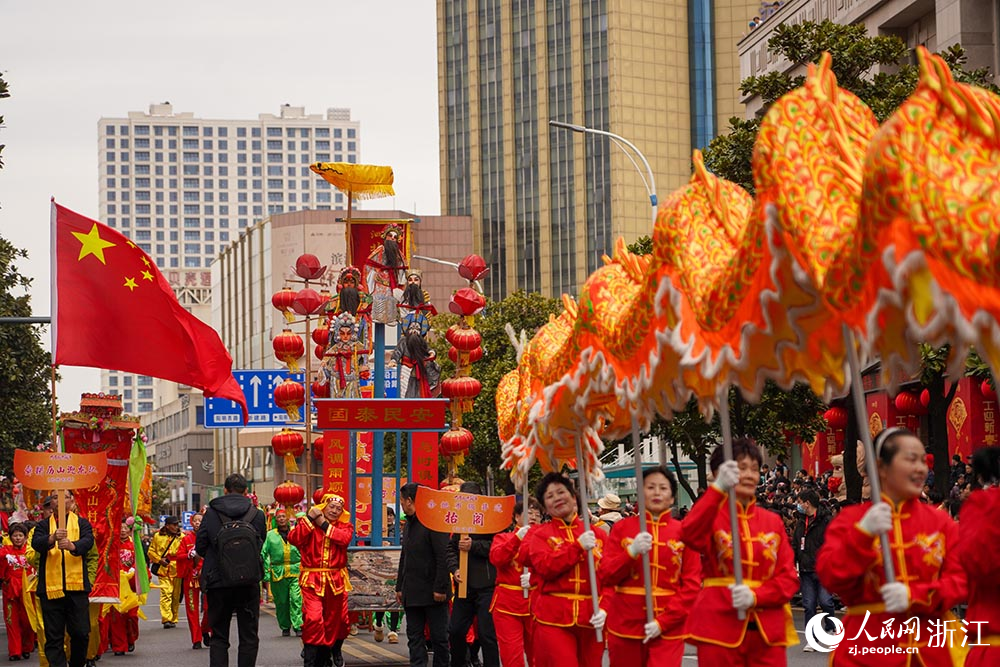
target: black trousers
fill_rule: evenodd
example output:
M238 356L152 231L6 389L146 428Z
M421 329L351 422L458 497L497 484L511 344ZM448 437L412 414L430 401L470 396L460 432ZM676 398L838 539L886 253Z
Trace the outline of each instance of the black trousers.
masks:
M230 646L230 631L232 616L236 615L239 644L237 654L237 667L252 667L256 664L259 642L258 632L260 609L260 590L258 585L244 587L211 589L207 590L208 610L208 618L212 634L209 659L210 667L228 667L228 650Z
M82 592L66 592L63 598L52 600L40 597L45 634L45 655L51 667L83 667L87 658L90 626L88 593ZM70 657L67 663L64 645L66 633L70 638Z
M466 638L469 629L472 625L474 618L478 618L477 637L482 650L484 667L500 667L498 645L492 616L489 610L495 587L477 588L468 587L466 598L454 598L449 626L449 637L451 652L451 667L465 667L468 663L468 653Z
M429 627L431 642L434 654L433 667L449 667L449 651L447 634L448 624L448 610L446 601L426 606L405 606L406 630L411 667L426 667L428 663L428 656L424 631L425 625Z

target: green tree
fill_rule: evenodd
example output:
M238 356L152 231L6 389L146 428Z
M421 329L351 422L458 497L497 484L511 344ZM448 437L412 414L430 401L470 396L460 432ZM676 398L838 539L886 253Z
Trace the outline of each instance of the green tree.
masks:
M501 378L517 366L516 352L505 331L505 325L509 323L516 331L526 330L529 338L548 321L550 314L557 315L563 309L560 300L518 290L499 302L489 301L481 316L477 317L473 326L482 335L483 358L472 365L471 375L482 383L482 390L471 412L463 415L462 424L473 433L474 439L471 450L458 472L463 479L486 483L488 471L492 471L497 488L504 488L509 492L514 492L507 473L501 470L501 448L497 431L497 415L494 397ZM434 339L431 344L442 367L442 378L452 377L455 365L448 358L448 345L443 336L448 327L457 322L457 316L442 314L433 319Z
M154 519L164 514L167 514L168 505L170 498L170 487L168 483L164 478L154 476L152 479L151 504L151 509L150 514Z
M14 449L19 448L31 449L51 439L51 404L50 379L51 357L42 347L39 329L33 325L0 323L0 405L4 406L0 414L0 469L7 471L11 469ZM30 291L31 279L20 273L17 263L27 259L27 253L0 236L0 317L31 317ZM0 99L10 97L7 84L0 75ZM4 118L0 116L0 129Z

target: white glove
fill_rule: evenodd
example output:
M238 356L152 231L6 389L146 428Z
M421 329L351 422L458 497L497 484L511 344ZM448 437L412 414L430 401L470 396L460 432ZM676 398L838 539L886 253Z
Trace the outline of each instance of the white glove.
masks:
M908 588L904 583L895 582L884 584L880 589L880 593L885 604L885 611L891 613L896 613L906 611L909 607L909 593Z
M891 507L886 502L878 502L870 507L859 522L859 527L865 532L872 535L880 535L886 533L893 527Z
M583 549L587 551L593 550L595 548L597 541L594 532L591 530L584 532L577 538L578 542Z
M715 476L715 480L712 485L722 492L727 494L739 481L739 468L737 462L729 460L722 463L717 470Z
M196 559L199 557L197 553L196 549L192 548L188 553L187 557L192 560Z
M597 630L603 630L607 619L607 612L599 608L593 615L590 620L591 625Z
M517 537L522 541L529 530L530 526L526 525L519 528L516 532Z
M647 532L639 532L629 546L628 544L627 550L628 554L634 559L642 555L650 552L652 548L652 535Z
M644 627L645 637L642 643L646 643L660 636L662 632L662 630L657 621L652 621L645 624Z
M750 587L744 584L739 585L733 584L729 586L731 591L733 607L739 611L744 612L753 606L756 600L755 596Z
M526 589L530 588L530 572L526 570L520 575L520 584L522 588Z

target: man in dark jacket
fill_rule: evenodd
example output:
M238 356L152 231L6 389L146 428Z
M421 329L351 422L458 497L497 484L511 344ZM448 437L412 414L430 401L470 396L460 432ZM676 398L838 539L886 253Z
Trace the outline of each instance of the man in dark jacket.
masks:
M67 665L64 645L65 635L70 636L70 667L83 667L86 662L90 629L89 598L92 583L88 566L88 555L94 544L93 529L87 519L78 515L76 503L71 493L67 491L65 524L57 530L55 516L38 522L33 532L31 546L38 554L37 595L40 601L45 631L44 653L50 665L57 666ZM47 496L43 504L47 510L55 509L58 496Z
M418 484L408 483L400 488L400 505L406 517L402 535L402 545L396 587L397 602L403 606L405 612L410 665L414 667L425 667L427 663L427 650L423 627L429 627L434 656L433 667L448 667L449 663L447 602L451 588L450 574L448 566L448 536L428 528L419 522L415 510L415 500Z
M494 535L490 534L478 535L463 535L453 534L448 546L449 567L457 583L461 583L459 572L460 551L468 553L467 581L467 594L464 598L456 597L453 603L449 625L449 639L451 651L451 667L465 667L468 663L468 649L465 638L474 619L478 617L477 638L483 653L483 667L500 667L497 641L490 608L496 581L496 568L488 561ZM476 482L465 482L459 487L462 493L481 495L481 488Z
M260 579L242 586L225 586L218 548L218 536L224 524L245 519L253 504L246 495L247 481L242 475L235 473L227 477L224 484L225 494L210 501L196 539L196 552L204 558L201 577L201 588L207 595L209 623L211 627L210 667L227 667L232 615L236 615L239 640L237 667L251 667L255 665L258 651L258 633L260 606ZM248 522L259 536L256 544L246 546L253 549L258 560L266 532L266 518L259 508ZM260 570L262 579L263 570L261 565Z
M799 518L794 527L792 543L799 572L802 602L805 612L805 620L807 624L815 614L817 600L823 612L832 615L835 610L831 594L820 584L815 568L817 555L824 542L825 533L831 519L825 509L821 508L817 492L808 488L799 493L797 507ZM815 651L807 642L802 650L808 652ZM824 618L824 627L829 626Z

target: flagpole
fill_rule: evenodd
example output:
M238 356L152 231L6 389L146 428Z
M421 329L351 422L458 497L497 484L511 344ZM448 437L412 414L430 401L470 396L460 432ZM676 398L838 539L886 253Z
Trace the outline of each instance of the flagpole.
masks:
M54 451L62 452L61 446L58 442L57 435L57 418L56 395L56 364L50 364L51 374L51 412L52 434L52 446Z

